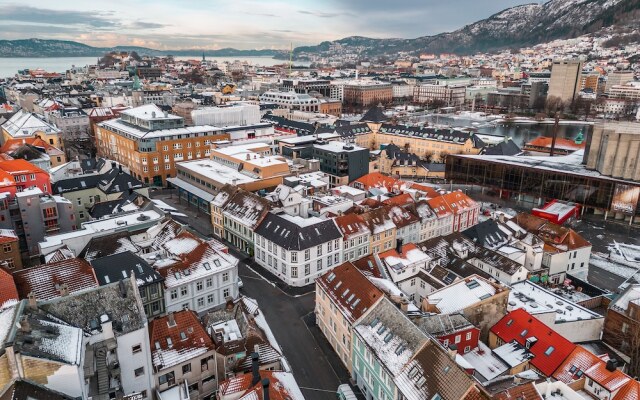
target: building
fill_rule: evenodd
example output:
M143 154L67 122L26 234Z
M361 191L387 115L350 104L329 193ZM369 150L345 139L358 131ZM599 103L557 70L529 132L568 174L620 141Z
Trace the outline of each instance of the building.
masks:
M18 237L14 231L9 229L0 229L0 244L2 247L2 254L0 257L0 267L3 269L12 273L16 271L20 271L23 267L20 246Z
M393 99L393 89L391 84L388 82L357 80L340 84L341 88L343 105L344 104L348 106L363 107L368 107L374 105L391 103ZM341 98L336 96L331 98Z
M413 101L419 103L426 103L430 104L435 103L445 106L456 106L464 104L466 92L466 86L460 85L452 85L424 84L415 86L413 93Z
M514 342L526 348L532 355L529 363L535 371L539 371L542 375L550 378L572 352L576 346L523 309L515 309L504 316L491 328L488 343L490 348L494 349L508 343Z
M94 365L83 374L82 386L87 392L81 397L106 398L110 396L138 393L141 399L152 399L154 387L152 361L147 319L137 289L134 276L119 282L86 290L44 302L38 302L38 308L72 326L80 328L86 337L79 345L85 350L86 358L79 368L84 369L84 365Z
M451 349L455 346L459 355L463 355L478 347L478 343L480 334L480 330L472 324L461 314L450 314L446 315L440 314L434 314L414 320L418 328L424 332L436 338L442 344L444 348Z
M629 286L615 299L610 304L606 311L606 315L602 337L603 341L619 351L633 357L637 360L640 341L640 285L635 284Z
M371 233L367 225L359 214L349 213L344 215L338 216L334 219L335 223L340 230L343 238L343 261L355 261L371 253L369 239Z
M305 399L291 372L259 370L256 365L251 374L245 374L232 377L220 383L218 394L218 400L255 399L286 400L284 399L299 400Z
M159 394L159 398L164 398L164 393L174 387L184 385L188 398L196 400L207 398L213 394L217 388L217 356L214 343L200 321L197 314L189 309L175 312L169 312L166 316L155 319L149 323L150 352L152 360L154 385Z
M46 171L23 159L17 159L15 160L6 160L0 161L0 175L3 179L0 185L0 194L8 198L9 202L14 202L16 194L29 189L37 189L46 194L52 194L49 175Z
M190 117L195 125L209 125L217 127L242 126L250 126L259 124L261 119L260 107L256 104L244 103L238 103L229 105L214 107L207 107L195 109L190 113Z
M554 60L553 62L549 84L548 97L557 97L567 106L574 101L580 89L582 70L582 62L578 60Z
M23 139L39 137L49 144L59 149L63 149L62 137L60 129L48 123L43 119L35 114L22 109L16 113L2 125L2 144L12 139Z
M342 238L340 231L333 220L325 220L315 217L304 218L285 214L269 213L256 228L254 237L255 241L255 261L287 284L293 286L302 286L312 283L316 278L335 266L341 264L343 255Z
M603 316L538 285L529 281L524 281L512 285L507 310L521 308L525 310L568 340L574 343L596 341L600 340L605 320Z
M130 251L126 251L108 256L94 259L89 262L93 268L96 279L100 285L104 285L126 279L131 275L135 276L145 313L150 320L155 317L164 314L165 310L164 281L160 274L156 271L143 259Z
M52 168L66 163L66 156L64 152L39 137L31 137L24 139L10 139L6 141L0 149L0 153L4 153L8 154L15 159L20 158L30 162L42 169L48 171Z
M182 162L177 165L177 177L167 180L170 184L178 188L180 198L195 206L206 214L210 213L210 203L214 198L213 192L227 184L239 187L247 191L253 192L263 189L274 188L281 184L284 177L290 175L290 169L286 160L280 156L272 155L271 148L267 143L254 143L212 148L209 153L210 159Z
M74 107L58 107L55 111L51 111L48 116L50 122L59 129L61 130L61 134L64 139L73 139L88 138L91 129L89 116L81 109Z
M128 168L133 176L146 184L161 186L166 184L166 178L176 177L176 163L180 161L207 158L211 154L210 146L213 142L229 139L229 135L219 128L207 125L191 127L185 127L184 118L163 112L160 108L153 104L149 104L132 109L122 111L119 118L100 122L96 127L96 143L98 154L108 159L116 161Z
M0 228L14 230L19 240L21 253L26 256L39 254L39 242L44 240L45 236L74 231L79 225L75 218L73 205L66 199L60 196L53 196L45 194L38 188L30 188L15 194L15 201L9 202L8 195L0 200Z
M320 170L330 175L330 187L346 185L363 176L369 172L369 151L365 148L336 141L319 144L313 144L313 158L319 160L320 164Z
M241 251L252 256L255 254L254 249L254 237L253 233L258 225L266 216L270 210L269 202L256 194L240 189L228 200L225 205L222 212L223 220L223 233L221 236L229 243Z
M78 224L90 220L89 210L97 204L103 202L119 199L123 197L127 197L135 192L148 198L148 188L143 187L143 183L122 169L122 165L118 165L114 162L103 161L106 165L99 170L95 170L94 173L86 173L79 176L66 178L62 177L58 178L53 184L53 193L62 197L74 204L74 212Z
M270 103L277 104L279 107L294 110L314 112L320 112L320 101L316 98L308 94L298 93L291 91L283 92L285 91L268 91L260 95L260 103Z
M320 276L316 281L316 291L315 312L317 324L338 356L351 373L353 367L352 356L352 330L369 308L374 307L384 296L382 291L366 278L362 272L351 263L347 262Z
M595 125L592 133L587 142L587 147L584 153L583 161L587 169L597 171L603 175L626 180L635 181L640 181L640 166L635 163L636 158L635 156L640 149L640 123L628 122L606 122Z
M615 86L620 86L625 85L630 82L634 81L634 72L631 70L623 70L619 71L617 70L609 73L607 77L605 88L605 93L609 93L610 90Z
M14 278L19 295L21 299L31 298L40 301L46 301L71 294L98 287L99 285L95 274L89 263L82 259L76 258L72 258L51 262L34 267L25 269L14 274Z

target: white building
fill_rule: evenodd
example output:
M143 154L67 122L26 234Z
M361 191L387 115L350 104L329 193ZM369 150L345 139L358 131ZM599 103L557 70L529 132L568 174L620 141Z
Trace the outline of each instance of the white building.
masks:
M305 218L283 214L269 213L255 230L255 260L262 266L291 286L303 286L314 282L316 278L333 267L342 263L343 255L343 248L342 235L333 220L325 220L315 217Z
M260 108L258 105L246 103L239 103L226 106L214 107L208 107L192 110L191 115L194 125L209 125L217 127L253 125L260 123Z
M263 103L273 103L278 105L283 108L294 110L317 112L319 111L320 103L318 99L307 94L302 94L292 91L288 92L274 91L267 91L260 96L260 101Z

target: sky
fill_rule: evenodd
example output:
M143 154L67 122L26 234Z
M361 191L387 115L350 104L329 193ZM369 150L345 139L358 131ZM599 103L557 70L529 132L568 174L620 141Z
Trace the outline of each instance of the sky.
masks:
M71 40L94 46L136 45L164 50L175 49L217 49L229 47L240 49L285 49L291 46L310 45L354 35L380 38L411 38L451 31L485 18L508 7L533 2L520 0L262 0L95 0L91 1L73 0L32 0L28 2L15 2L11 0L0 0L0 39L20 39L33 38Z

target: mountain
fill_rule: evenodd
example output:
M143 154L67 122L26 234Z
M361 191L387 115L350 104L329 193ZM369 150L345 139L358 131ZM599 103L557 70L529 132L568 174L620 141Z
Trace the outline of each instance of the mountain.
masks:
M551 0L543 4L529 4L513 7L452 32L412 39L377 39L362 37L350 37L331 42L323 42L316 46L297 47L294 51L295 56L303 58L308 54L337 55L336 53L358 53L366 56L391 55L400 51L409 52L414 54L447 52L465 54L528 46L556 39L563 39L594 32L604 27L619 24L631 23L636 25L640 15L640 0Z
M25 39L23 40L0 40L0 57L90 57L92 56L99 57L110 51L123 51L130 52L134 51L141 55L158 56L170 55L181 56L202 56L203 50L199 49L173 50L157 50L143 47L131 46L99 47L93 47L77 42L71 41L36 39ZM212 57L223 57L227 56L231 57L272 56L281 53L276 50L241 50L230 48L216 50L204 50L204 55Z

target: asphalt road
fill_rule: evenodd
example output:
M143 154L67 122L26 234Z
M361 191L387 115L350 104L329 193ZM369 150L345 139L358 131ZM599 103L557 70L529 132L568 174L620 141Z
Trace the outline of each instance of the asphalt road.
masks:
M241 260L239 264L239 274L243 282L242 294L257 300L277 341L280 345L306 400L316 400L335 399L338 385L349 382L348 372L343 366L329 344L315 325L314 309L315 305L315 292L297 296L289 295L265 278L258 274L244 262L251 263L245 256L230 247L230 253ZM159 192L152 192L151 197L162 200L187 215L190 226L204 236L211 235L212 229L209 217L193 208L188 208L184 201L179 204L177 196Z

